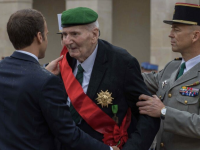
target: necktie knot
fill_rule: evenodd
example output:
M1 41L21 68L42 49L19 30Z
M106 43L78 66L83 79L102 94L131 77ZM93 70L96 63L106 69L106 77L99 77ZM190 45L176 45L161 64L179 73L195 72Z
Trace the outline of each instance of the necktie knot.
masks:
M82 85L83 79L83 74L84 70L81 65L80 63L78 66L78 70L76 76L77 81L78 80L81 85Z
M78 66L78 72L82 72L83 74L84 70L81 65L80 63Z
M183 70L187 67L186 66L184 61L181 65L181 69Z
M184 70L186 67L185 63L186 62L182 63L180 68L179 73L177 77L177 79L181 76L183 75Z

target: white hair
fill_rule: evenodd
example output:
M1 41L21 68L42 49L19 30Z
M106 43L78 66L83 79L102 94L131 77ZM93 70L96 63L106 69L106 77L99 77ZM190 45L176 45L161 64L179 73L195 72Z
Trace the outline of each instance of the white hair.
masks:
M99 23L97 19L93 24L95 24L93 25L99 29Z
M89 30L93 30L94 28L98 28L99 30L99 23L97 19L96 21L87 25L88 29Z

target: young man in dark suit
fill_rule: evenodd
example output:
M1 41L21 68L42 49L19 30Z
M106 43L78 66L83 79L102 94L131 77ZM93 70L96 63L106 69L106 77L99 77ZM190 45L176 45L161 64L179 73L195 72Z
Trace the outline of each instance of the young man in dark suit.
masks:
M61 53L64 57L60 64L61 73L62 77L68 97L67 102L70 107L71 114L77 125L80 128L93 137L109 145L118 145L121 149L130 137L133 141L127 143L123 149L127 150L129 147L133 147L132 150L147 150L150 146L159 127L159 119L154 118L144 115L139 115L138 108L136 105L139 96L144 93L150 95L147 90L142 78L138 61L125 50L115 46L103 40L99 39L99 35L98 14L89 8L78 7L63 12L61 17L63 30L62 29L64 47ZM77 90L77 94L73 92ZM138 123L136 120L137 117Z
M7 24L7 31L11 42L16 50L11 56L6 58L0 62L0 133L0 149L3 150L55 150L54 140L56 136L66 147L78 150L109 150L110 147L92 138L77 127L75 125L71 118L69 108L65 102L66 96L64 90L63 84L59 77L52 74L40 66L38 60L44 57L47 45L47 37L48 31L46 21L41 13L32 9L23 9L25 10L20 10L12 14ZM113 147L116 150L119 148Z

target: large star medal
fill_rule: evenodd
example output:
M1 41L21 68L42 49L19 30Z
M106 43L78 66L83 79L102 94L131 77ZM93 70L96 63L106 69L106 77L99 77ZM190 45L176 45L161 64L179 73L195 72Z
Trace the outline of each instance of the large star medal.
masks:
M111 94L113 93L109 93L107 89L104 93L101 89L101 92L98 94L97 92L98 97L96 99L98 103L96 104L101 104L102 108L105 106L107 106L108 109L108 105L113 103L112 102L113 99L115 99L111 97Z

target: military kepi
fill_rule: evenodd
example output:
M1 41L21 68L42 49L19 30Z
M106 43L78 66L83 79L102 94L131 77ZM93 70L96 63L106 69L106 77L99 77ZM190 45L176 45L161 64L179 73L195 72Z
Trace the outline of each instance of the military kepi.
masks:
M162 22L169 24L178 23L192 25L200 25L200 6L198 5L186 3L176 3L175 6L174 14L173 16L173 20L165 20Z
M62 27L67 27L71 26L82 25L89 24L96 21L98 17L98 14L96 12L89 8L83 7L78 7L76 8L69 9L67 10L62 12L61 20L62 24Z

